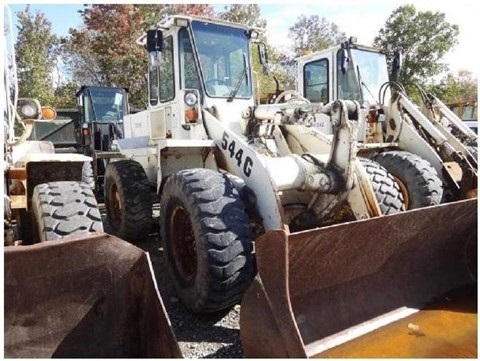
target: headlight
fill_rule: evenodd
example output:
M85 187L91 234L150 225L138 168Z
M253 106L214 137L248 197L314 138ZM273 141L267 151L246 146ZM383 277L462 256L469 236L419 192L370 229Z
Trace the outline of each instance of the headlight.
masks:
M18 100L17 112L22 119L39 119L41 114L41 107L37 99L23 98Z
M179 27L187 27L188 25L188 19L182 18L175 18L175 25Z
M197 104L198 100L196 93L192 92L187 92L184 97L184 101L186 105L192 107Z

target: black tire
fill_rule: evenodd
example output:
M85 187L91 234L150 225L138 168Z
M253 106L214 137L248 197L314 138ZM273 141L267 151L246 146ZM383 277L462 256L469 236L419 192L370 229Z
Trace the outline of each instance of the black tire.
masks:
M404 198L405 205L408 210L441 204L443 193L442 182L433 166L426 160L417 155L404 151L388 151L376 155L373 159L387 169L394 177L399 184L401 190Z
M83 163L82 172L82 182L83 182L89 185L91 189L95 191L95 181L93 172L92 163L88 161Z
M178 172L169 177L165 183L160 203L160 232L165 251L167 267L179 298L184 306L194 313L209 313L225 309L239 302L243 294L256 274L249 220L244 210L244 205L234 184L226 175L207 169L191 169Z
M65 181L40 184L35 187L32 198L32 212L34 232L38 238L33 240L38 242L58 240L66 236L82 234L99 231L98 232L104 231L101 217L96 200L91 189L88 184L81 182Z
M110 163L107 167L105 174L104 188L106 215L106 226L108 231L117 236L129 242L135 243L143 241L149 237L152 221L152 196L148 178L143 168L138 162L130 160L121 160Z
M358 157L365 170L370 180L378 203L382 214L385 215L394 214L405 210L403 196L397 183L394 179L392 175L388 173L386 169L376 162L370 159Z

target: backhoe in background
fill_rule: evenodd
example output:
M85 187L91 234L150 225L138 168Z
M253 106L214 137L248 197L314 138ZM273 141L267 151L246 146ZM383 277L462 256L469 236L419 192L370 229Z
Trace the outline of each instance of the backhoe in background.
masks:
M476 357L476 256L477 233L476 165L469 154L462 154L445 140L441 151L466 162L459 167L470 171L459 178L443 172L437 151L423 139L424 152L416 151L402 158L390 156L393 165L416 164L410 183L393 173L393 169L363 140L363 134L376 135L369 128L379 128L380 110L367 108L363 102L345 95L329 98L322 104L314 104L297 92L288 91L271 104L256 104L255 74L252 68L252 47L256 45L264 68L268 68L265 46L257 41L260 29L218 20L176 15L161 21L137 41L148 53L149 106L147 110L124 116L124 137L113 140L112 148L123 156L112 158L106 169L104 190L108 224L116 236L135 243L147 237L152 222L152 205L158 195L160 207L160 234L168 270L181 303L193 313L211 313L241 303L240 334L245 357L310 357L340 350L342 357L364 355L351 348L350 343L378 333L395 342L421 341L419 345L394 348L376 338L366 340L368 357L432 357L457 352ZM440 327L423 329L426 324L406 317L416 317L426 305L449 292L458 289L463 290L447 297L455 302L440 307L462 305L462 326L454 337ZM400 141L399 128L396 132L386 143L393 148ZM424 183L420 197L412 195L412 185ZM397 334L391 334L397 321L409 324Z

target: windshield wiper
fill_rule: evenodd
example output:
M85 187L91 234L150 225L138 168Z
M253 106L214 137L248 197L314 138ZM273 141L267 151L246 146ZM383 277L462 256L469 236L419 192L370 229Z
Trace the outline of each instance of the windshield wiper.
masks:
M366 86L364 83L361 75L359 66L357 64L356 71L357 69L357 74L359 85L360 99L362 104L364 102L364 98L362 86ZM367 89L368 91L368 88Z
M237 81L234 88L230 94L227 100L228 102L232 102L234 99L239 90L239 89L244 78L246 77L247 73L248 66L247 61L247 57L245 53L243 53L244 67L242 73ZM248 83L248 77L247 79L247 85Z
M372 98L373 99L376 101L375 97L370 90L364 81L361 75L359 66L357 66L357 72L360 85L360 94L362 104L365 100L365 99L362 87L366 87L365 88Z

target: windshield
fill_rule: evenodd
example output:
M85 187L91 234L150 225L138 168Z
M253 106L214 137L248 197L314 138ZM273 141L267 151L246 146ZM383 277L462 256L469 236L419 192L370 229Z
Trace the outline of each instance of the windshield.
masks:
M477 110L476 106L470 105L465 105L463 109L462 120L476 120L477 118Z
M339 61L338 82L338 90L339 98L343 99L356 100L362 103L374 104L384 99L378 99L380 87L389 80L386 59L385 55L377 52L357 49L351 49L351 58L344 72L342 72L341 67L340 56L338 57ZM385 96L387 101L390 95L388 92Z
M227 97L250 98L252 95L252 91L250 79L249 62L249 41L245 30L222 25L203 22L198 20L192 22L192 27L202 75L204 80L207 95L211 97Z
M84 105L85 107L85 121L90 122L97 121L95 122L105 123L122 121L125 113L126 115L126 106L124 90L119 88L90 88L85 91Z

